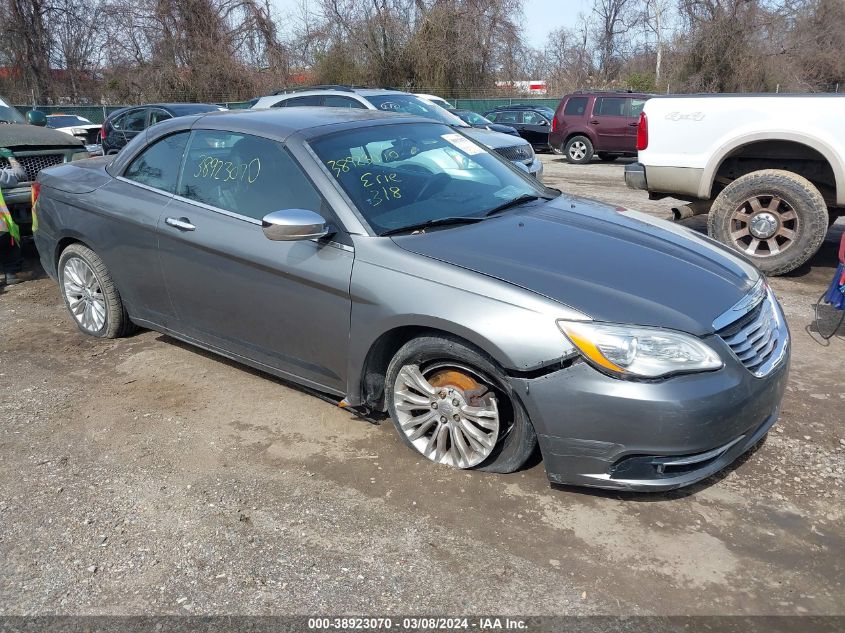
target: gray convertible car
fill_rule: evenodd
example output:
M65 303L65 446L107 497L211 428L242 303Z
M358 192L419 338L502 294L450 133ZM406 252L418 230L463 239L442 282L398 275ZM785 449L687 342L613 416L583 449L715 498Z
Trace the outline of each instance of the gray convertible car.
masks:
M401 438L412 450L441 465L509 473L521 467L538 447L552 482L644 491L682 487L717 472L755 445L776 421L788 374L789 336L780 305L756 269L721 246L682 227L548 189L494 153L450 127L422 118L355 109L293 108L184 117L158 124L136 137L118 156L67 163L41 172L36 241L45 270L56 279L72 318L84 333L104 339L123 335L139 324L336 397L343 406L390 415Z

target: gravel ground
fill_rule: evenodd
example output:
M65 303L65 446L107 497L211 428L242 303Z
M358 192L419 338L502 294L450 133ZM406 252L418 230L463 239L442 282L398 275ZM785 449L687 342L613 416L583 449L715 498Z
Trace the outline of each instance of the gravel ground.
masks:
M823 251L805 268L772 282L789 318L794 338L792 374L780 422L764 444L725 473L690 489L652 496L549 487L541 462L512 476L450 471L424 463L403 446L390 425L369 423L295 387L148 331L120 340L103 342L80 335L67 315L54 285L29 258L27 283L0 290L0 614L312 614L316 613L689 614L845 614L845 445L843 376L845 332L823 346L812 337L813 303L831 278L840 226L833 227ZM546 155L547 182L566 191L665 216L672 201L647 201L645 194L624 189L621 163L569 166L556 156Z

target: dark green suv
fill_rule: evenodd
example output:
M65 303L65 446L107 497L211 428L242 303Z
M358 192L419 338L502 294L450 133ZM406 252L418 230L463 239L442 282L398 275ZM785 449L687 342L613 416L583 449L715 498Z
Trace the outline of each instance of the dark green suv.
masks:
M87 158L89 155L81 141L65 133L43 127L46 123L46 117L41 112L31 112L26 119L12 106L0 97L0 146L11 150L26 171L28 179L15 187L3 189L3 197L16 223L20 226L22 234L27 235L31 233L31 186L42 169L71 161L77 158ZM0 158L0 168L10 167L6 158Z

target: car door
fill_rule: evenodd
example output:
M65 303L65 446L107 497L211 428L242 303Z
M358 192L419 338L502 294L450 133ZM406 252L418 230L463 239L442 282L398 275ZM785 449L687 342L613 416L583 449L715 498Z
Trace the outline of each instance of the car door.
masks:
M523 113L520 111L502 111L495 113L495 119L492 119L497 123L507 125L516 129L521 136L523 136Z
M160 224L160 256L167 287L177 313L181 332L197 341L281 373L293 375L317 387L344 393L351 304L349 289L353 260L351 244L340 243L349 237L339 232L335 240L271 241L263 233L260 220L270 212L290 208L304 208L318 212L337 226L331 210L303 171L282 144L262 137L211 130L193 131L174 200L168 206Z
M122 297L134 318L169 328L174 326L175 313L167 292L158 255L158 227L160 218L175 193L179 169L189 136L189 131L180 131L153 142L136 156L120 174L114 174L115 178L89 197L90 204L100 207L101 227L97 247L120 289Z
M593 111L590 123L594 128L598 142L595 148L596 152L605 152L624 151L627 146L628 130L628 100L623 97L596 97L594 104Z
M550 121L540 113L527 110L523 112L523 122L520 131L521 135L533 146L538 147L545 147L549 145Z

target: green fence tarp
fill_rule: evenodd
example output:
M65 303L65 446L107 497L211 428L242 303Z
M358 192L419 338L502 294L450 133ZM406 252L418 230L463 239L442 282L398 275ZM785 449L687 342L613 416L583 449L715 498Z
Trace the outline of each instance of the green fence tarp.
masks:
M17 105L16 107L24 116L28 110L36 109L47 114L65 114L81 116L88 119L94 123L102 123L110 113L127 106L121 105L106 106L88 105L64 105L60 106L44 105L35 106L27 105ZM462 98L449 100L456 108L470 110L482 114L499 106L504 106L516 104L529 104L546 106L555 109L561 99L555 98L514 98L480 99L466 99ZM231 109L244 109L249 107L249 102L222 102L218 104Z

